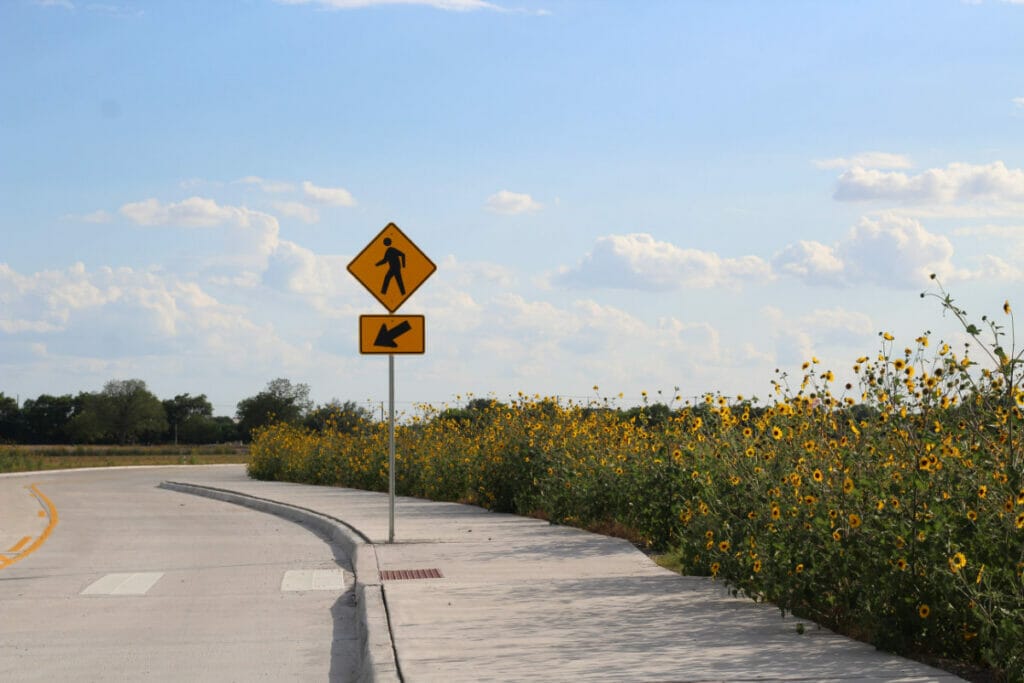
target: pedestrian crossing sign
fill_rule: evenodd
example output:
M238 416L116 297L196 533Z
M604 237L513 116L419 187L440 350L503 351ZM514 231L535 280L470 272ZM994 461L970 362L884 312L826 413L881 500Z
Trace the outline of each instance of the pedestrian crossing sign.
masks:
M436 269L436 265L393 223L389 223L348 265L347 269L389 312L394 313Z

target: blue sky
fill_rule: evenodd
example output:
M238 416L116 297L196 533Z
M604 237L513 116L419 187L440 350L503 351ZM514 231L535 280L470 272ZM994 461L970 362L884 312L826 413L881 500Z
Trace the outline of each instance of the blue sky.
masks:
M344 267L388 221L397 223L439 267L399 312L426 315L426 355L397 358L398 404L455 402L457 396L533 394L639 400L642 391L695 396L707 391L768 397L776 367L795 375L812 355L843 379L857 356L876 352L883 329L909 345L925 330L954 343L963 337L933 301L918 298L934 271L970 312L995 314L1021 290L1024 216L1024 3L1001 1L765 2L546 0L242 0L218 3L66 0L8 0L0 9L0 391L23 398L98 389L109 379L142 378L159 397L206 392L222 415L277 376L310 384L314 400L380 401L387 396L387 359L358 355L358 315L385 313Z

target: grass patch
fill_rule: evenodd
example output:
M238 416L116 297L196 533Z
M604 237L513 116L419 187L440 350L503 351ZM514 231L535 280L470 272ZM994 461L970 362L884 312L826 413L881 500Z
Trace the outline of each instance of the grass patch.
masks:
M227 445L181 446L80 446L35 445L31 446L0 446L0 473L98 467L148 465L152 466L173 465L243 464L248 462L248 450L247 446Z

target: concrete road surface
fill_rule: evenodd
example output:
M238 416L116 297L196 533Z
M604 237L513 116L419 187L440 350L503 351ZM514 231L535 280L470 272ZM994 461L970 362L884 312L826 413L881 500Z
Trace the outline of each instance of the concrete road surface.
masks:
M160 481L183 477L183 468L134 468L0 476L0 681L224 681L349 680L353 675L357 646L350 560L300 525L238 506L156 488Z

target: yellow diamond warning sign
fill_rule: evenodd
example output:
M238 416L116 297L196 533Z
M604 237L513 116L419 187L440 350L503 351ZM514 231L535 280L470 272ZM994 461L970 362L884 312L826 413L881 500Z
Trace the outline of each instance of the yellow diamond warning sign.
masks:
M361 315L359 319L360 353L365 354L423 354L425 347L425 319L423 315L396 316L378 315Z
M394 313L436 269L436 265L393 223L389 223L347 266L348 271L389 311Z

